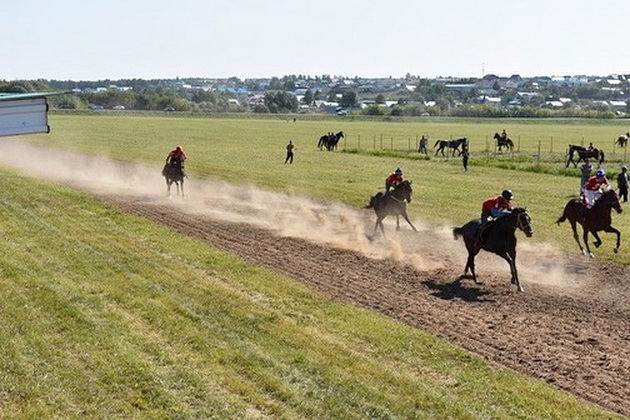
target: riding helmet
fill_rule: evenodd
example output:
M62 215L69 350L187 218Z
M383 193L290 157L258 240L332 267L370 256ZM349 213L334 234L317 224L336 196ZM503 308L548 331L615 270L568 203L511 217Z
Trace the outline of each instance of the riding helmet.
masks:
M512 200L514 196L511 190L504 190L501 194L502 197L507 200Z
M395 171L396 174L402 175L402 170L399 168L398 167Z
M602 169L598 169L596 172L596 176L599 177L604 177L606 176L606 172Z

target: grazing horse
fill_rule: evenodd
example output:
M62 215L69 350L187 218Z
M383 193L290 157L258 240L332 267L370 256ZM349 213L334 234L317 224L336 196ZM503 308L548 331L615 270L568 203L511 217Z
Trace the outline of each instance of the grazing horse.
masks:
M505 147L510 151L512 151L514 146L514 144L512 140L508 137L504 138L497 132L496 131L493 137L496 141L496 143L499 152L502 152L502 148Z
M345 137L343 131L330 135L321 136L318 142L318 148L321 150L323 146L329 151L335 150L340 139Z
M453 233L456 240L462 235L468 252L468 257L464 274L465 276L470 268L474 282L479 284L475 272L475 257L481 249L494 253L507 261L511 271L511 282L517 286L518 291L522 292L524 290L519 281L516 264L516 247L517 241L515 233L517 228L521 230L530 238L533 234L530 216L525 208L514 208L510 214L488 223L480 234L481 219L472 220L460 228L454 228Z
M170 162L165 165L162 171L162 175L165 177L167 186L167 192L170 197L171 184L175 183L177 188L177 195L180 196L180 186L182 198L184 195L184 182L185 174L183 168L183 163L181 157L174 157L170 159Z
M408 217L406 210L406 205L411 202L413 190L411 186L412 182L407 180L394 187L393 191L385 193L380 192L370 198L369 205L364 208L373 208L376 214L377 218L374 230L375 235L379 226L384 237L385 235L383 223L383 219L388 216L396 216L397 230L400 230L399 217L401 214L415 232L417 230Z
M619 136L615 143L619 145L619 147L627 147L628 143L630 139L630 132L628 132L624 135Z
M445 148L449 148L453 149L452 152L452 156L455 156L455 151L459 151L458 156L460 156L463 150L459 150L459 147L463 145L466 146L468 145L468 139L465 137L460 138L453 140L437 140L434 146L434 148L439 145L435 152L435 156L437 156L438 152L441 152L442 156L445 156L444 151Z
M568 157L565 167L569 167L571 163L576 167L579 162L584 160L588 158L594 158L599 161L600 166L604 161L605 156L603 151L595 148L591 150L581 146L569 144ZM577 161L574 160L575 153L577 153L578 157Z
M583 204L580 199L573 199L568 202L565 207L562 216L555 221L558 225L568 219L572 229L574 238L583 254L594 258L588 243L588 233L590 232L596 240L594 244L596 248L600 246L602 242L597 232L602 231L617 234L617 239L616 246L613 251L617 253L620 246L620 239L621 235L620 231L611 226L612 220L610 211L614 208L618 214L623 212L617 195L613 189L609 189L596 201L592 208L585 213L585 209ZM583 226L583 239L586 249L583 248L579 239L576 227L576 222Z

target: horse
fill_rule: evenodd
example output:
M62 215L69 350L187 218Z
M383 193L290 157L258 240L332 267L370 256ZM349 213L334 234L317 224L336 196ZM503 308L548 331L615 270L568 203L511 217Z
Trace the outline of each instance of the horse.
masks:
M603 150L599 150L595 148L590 150L582 146L574 145L569 144L568 157L565 168L566 167L568 168L571 163L576 167L579 162L584 160L588 158L594 158L598 161L600 165L604 162L604 158L605 158ZM576 162L574 159L574 155L576 152L578 155L578 159Z
M496 254L508 262L511 272L511 283L516 285L519 292L524 290L519 281L516 263L516 247L517 241L515 233L517 229L522 230L528 238L534 234L531 225L531 219L526 208L514 208L510 214L487 223L480 234L479 230L482 224L481 219L474 219L461 227L453 229L453 234L456 241L462 235L468 252L468 257L464 273L464 277L470 268L474 282L479 284L475 272L475 257L481 249Z
M180 196L180 186L182 198L184 195L184 182L185 174L183 168L183 163L181 158L177 157L178 158L171 158L169 162L165 165L162 171L162 174L165 178L167 186L167 192L170 197L171 184L175 183L177 188L177 195Z
M611 214L612 209L615 209L618 214L622 213L622 209L617 194L613 189L609 189L595 202L592 208L585 213L585 209L581 200L577 198L571 200L566 204L562 216L555 221L558 225L568 219L572 229L574 238L578 245L583 255L589 255L592 259L594 256L590 249L588 242L588 236L589 232L593 235L596 240L594 244L597 249L602 243L602 242L597 232L602 231L617 234L617 239L616 246L613 251L617 253L620 246L621 235L620 231L611 226L612 221ZM583 248L579 239L575 223L579 223L583 229L583 239L586 249Z
M340 139L345 137L343 131L330 135L325 135L321 137L318 142L318 147L320 150L324 147L329 151L335 150Z
M630 132L628 132L624 135L619 136L615 143L619 145L619 147L627 147L628 143L630 139Z
M412 201L412 192L411 181L406 180L393 188L392 192L380 192L370 198L370 203L364 208L373 208L377 217L374 230L375 235L379 227L384 237L385 233L383 223L383 219L388 216L396 216L397 230L400 230L399 218L402 214L403 217L415 232L417 230L411 221L406 211L406 205Z
M460 146L468 144L468 139L465 137L460 138L453 140L437 140L435 144L434 143L434 148L439 145L435 152L435 156L437 156L438 152L442 152L442 156L445 156L444 151L445 148L449 148L453 149L452 152L452 156L455 156L455 151L459 151L458 156L461 156L462 152L459 148Z
M505 138L501 136L498 132L495 132L495 133L493 137L494 140L495 138L499 153L500 152L502 152L502 148L505 147L510 151L512 151L514 146L514 144L512 140L508 137Z

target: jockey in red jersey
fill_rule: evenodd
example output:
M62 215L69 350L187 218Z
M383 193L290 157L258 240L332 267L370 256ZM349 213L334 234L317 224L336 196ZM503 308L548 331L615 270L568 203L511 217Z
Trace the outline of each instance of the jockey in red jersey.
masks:
M166 163L172 163L172 161L176 159L180 159L183 165L183 161L187 159L187 156L182 147L178 145L176 148L169 153L166 159Z
M513 198L513 194L511 190L504 190L500 196L488 198L483 202L482 207L481 219L483 224L487 223L490 217L497 219L511 213L512 208L511 201Z
M385 183L386 192L389 192L390 188L395 187L398 185L403 182L403 174L401 169L399 168L398 168L386 178Z
M604 185L610 188L610 184L603 169L598 169L595 175L589 178L584 187L584 201L587 208L590 209L594 205L596 200L602 195L602 189Z

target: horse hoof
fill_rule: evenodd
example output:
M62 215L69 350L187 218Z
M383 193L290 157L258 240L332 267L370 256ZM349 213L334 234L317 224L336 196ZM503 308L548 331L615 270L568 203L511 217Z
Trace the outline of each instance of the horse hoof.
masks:
M582 254L583 256L587 256L588 255L586 250L582 250Z
M596 248L600 248L598 247L601 246L601 242L597 243L599 242L594 242L593 244Z
M613 251L615 254L618 253L619 249L618 248L614 248Z
M595 256L592 252L589 254L590 258L595 258Z
M524 288L519 286L518 288L518 292L524 292Z

